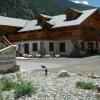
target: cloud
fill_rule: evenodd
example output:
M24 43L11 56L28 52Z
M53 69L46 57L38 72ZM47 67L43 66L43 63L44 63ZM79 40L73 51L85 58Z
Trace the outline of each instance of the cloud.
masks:
M82 3L79 1L72 1L76 3Z
M72 2L79 3L85 4L88 5L89 4L88 1L82 1L76 0Z
M89 3L87 1L83 1L82 3L88 5Z

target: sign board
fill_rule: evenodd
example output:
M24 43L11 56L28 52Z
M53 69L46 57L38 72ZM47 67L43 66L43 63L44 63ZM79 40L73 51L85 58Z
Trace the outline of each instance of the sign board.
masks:
M12 45L8 47L1 50L0 51L0 71L5 71L6 72L8 70L12 69L16 64L16 46L14 45Z

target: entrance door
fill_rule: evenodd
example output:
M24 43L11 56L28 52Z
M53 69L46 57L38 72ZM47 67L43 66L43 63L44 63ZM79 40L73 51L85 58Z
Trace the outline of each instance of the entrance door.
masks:
M25 54L29 54L29 45L30 44L26 43L24 45L24 52Z
M65 52L65 43L63 42L62 43L61 42L59 46L60 52Z

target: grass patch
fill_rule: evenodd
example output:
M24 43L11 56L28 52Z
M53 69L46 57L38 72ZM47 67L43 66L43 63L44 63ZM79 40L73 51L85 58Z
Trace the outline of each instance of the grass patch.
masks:
M13 89L15 90L16 98L18 98L18 97L28 94L26 95L31 96L32 93L36 93L37 88L38 89L36 85L29 81L30 82L22 80L19 74L17 74L17 80L18 81L14 82L9 78L6 78L6 77L1 80L0 83L0 90L5 91L9 91Z
M78 81L76 83L76 87L82 89L93 90L97 87L91 82L88 82Z

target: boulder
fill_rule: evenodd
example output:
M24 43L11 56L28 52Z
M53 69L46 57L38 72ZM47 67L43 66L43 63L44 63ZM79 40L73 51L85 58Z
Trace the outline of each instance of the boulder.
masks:
M94 75L90 78L100 78L100 76L96 75Z
M69 77L70 76L69 72L65 71L67 70L62 70L58 73L58 77Z

